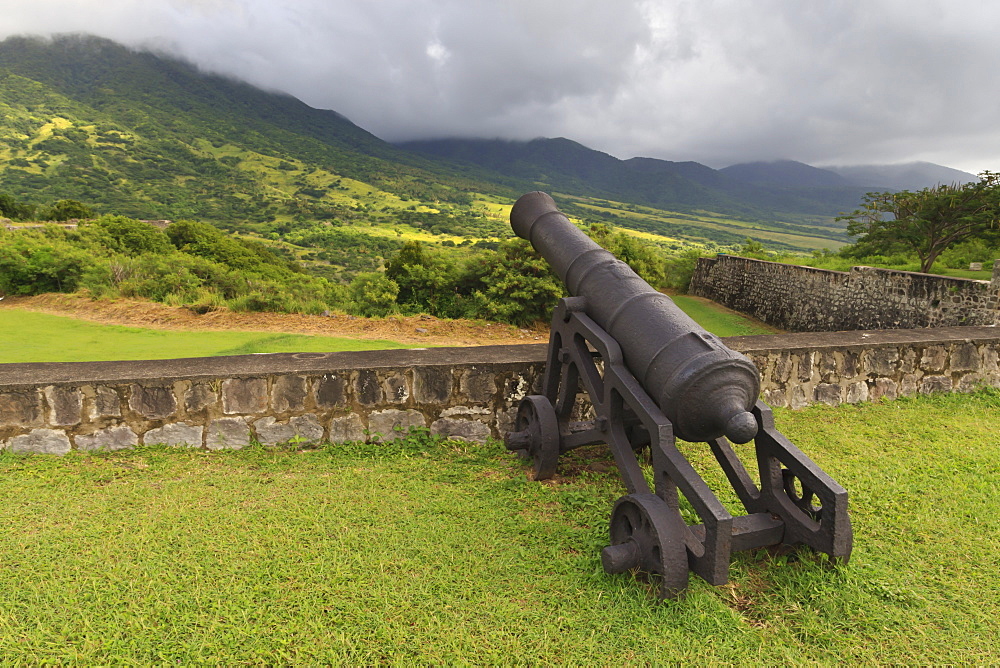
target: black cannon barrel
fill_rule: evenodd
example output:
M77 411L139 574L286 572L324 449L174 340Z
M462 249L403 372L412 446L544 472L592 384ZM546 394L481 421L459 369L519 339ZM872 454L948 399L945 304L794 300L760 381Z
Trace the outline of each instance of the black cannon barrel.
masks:
M719 338L707 332L678 308L669 297L655 290L627 265L602 248L573 225L545 192L531 192L518 199L511 212L511 225L517 235L527 240L549 263L572 295L586 297L586 313L619 343L627 367L672 423L678 437L691 441L709 441L724 435L735 443L745 443L756 435L757 423L750 411L758 397L760 385L757 369L749 359L725 346Z

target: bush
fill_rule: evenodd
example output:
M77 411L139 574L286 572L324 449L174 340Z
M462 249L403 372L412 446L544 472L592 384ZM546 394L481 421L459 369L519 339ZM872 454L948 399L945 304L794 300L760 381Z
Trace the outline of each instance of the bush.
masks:
M396 310L396 299L399 292L399 286L382 272L368 272L357 275L351 283L349 289L349 295L352 312L368 317L380 317L388 315Z
M116 253L134 256L146 253L167 253L173 251L173 246L164 232L148 223L122 216L108 215L101 217L91 224L86 224L81 227L82 233L90 236L93 241Z
M44 232L30 231L9 232L0 228L0 290L9 294L32 295L48 292L71 292L77 289L83 272L94 261L91 254L62 240L47 238Z

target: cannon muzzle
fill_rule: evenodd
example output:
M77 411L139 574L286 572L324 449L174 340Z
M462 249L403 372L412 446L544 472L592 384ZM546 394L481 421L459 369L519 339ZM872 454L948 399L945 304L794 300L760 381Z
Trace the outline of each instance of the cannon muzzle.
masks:
M542 192L533 192L520 197L511 211L511 225L517 235L527 240L549 263L572 295L585 298L587 315L619 343L626 366L671 422L677 435L688 441L710 441L723 436L736 443L747 443L757 434L758 424L751 412L761 389L757 369L749 359L725 346L718 337L706 331L678 308L669 297L655 290L627 265L602 248L573 225L558 209L550 196Z

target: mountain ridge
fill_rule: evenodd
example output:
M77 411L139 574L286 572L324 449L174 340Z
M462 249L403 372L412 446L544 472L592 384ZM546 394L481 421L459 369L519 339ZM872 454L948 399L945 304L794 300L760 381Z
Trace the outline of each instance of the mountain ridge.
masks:
M280 237L288 230L321 221L336 225L404 225L429 230L486 236L510 234L499 211L525 190L548 189L582 221L604 221L662 235L736 243L755 235L792 248L812 248L810 236L844 244L843 226L832 220L839 212L857 207L865 187L821 179L796 183L798 171L815 175L823 171L800 163L787 163L788 180L753 173L776 166L714 169L693 161L675 162L645 157L622 160L566 138L540 138L529 141L444 139L390 145L336 111L315 109L286 93L265 91L236 79L200 70L196 65L90 36L73 35L47 39L15 36L0 43L0 190L37 203L66 198L79 199L102 211L155 219L199 218L228 227L236 226ZM711 216L735 218L732 226Z

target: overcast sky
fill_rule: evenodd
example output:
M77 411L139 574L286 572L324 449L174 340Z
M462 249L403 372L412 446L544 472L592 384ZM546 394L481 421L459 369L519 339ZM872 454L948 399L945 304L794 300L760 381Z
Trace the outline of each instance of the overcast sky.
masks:
M794 159L816 165L929 161L969 171L1000 170L1000 2L993 0L53 0L0 0L0 35L87 32L181 56L210 71L234 75L263 87L288 92L315 107L334 109L387 141L447 137L566 137L622 158L639 156L698 161L716 167L749 160Z

